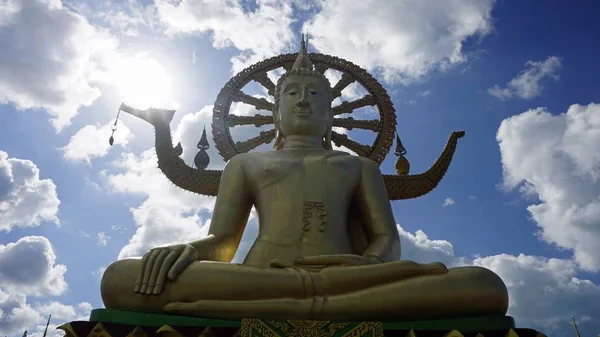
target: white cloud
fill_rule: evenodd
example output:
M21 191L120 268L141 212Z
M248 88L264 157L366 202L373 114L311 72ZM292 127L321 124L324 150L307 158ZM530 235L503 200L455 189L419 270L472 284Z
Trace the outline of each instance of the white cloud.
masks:
M168 71L155 59L143 52L131 55L118 49L120 40L106 29L95 26L87 20L100 17L100 21L134 35L136 27L142 25L153 28L153 16L156 10L155 6L142 6L130 0L119 12L105 11L101 8L90 8L83 4L63 7L62 1L53 0L49 1L20 0L0 4L0 59L0 104L13 104L18 110L43 109L50 114L53 126L59 133L77 114L80 107L92 105L101 94L98 84L108 84L107 90L116 90L130 104L140 108L145 104L164 107L176 107L178 102L172 102L172 85ZM79 149L72 159L86 161L96 153L82 154ZM31 29L29 22L36 22L36 30ZM105 150L94 148L101 153ZM77 12L87 13L87 17Z
M580 317L595 317L600 310L600 286L590 281L577 278L577 265L573 261L560 259L529 256L522 254L515 256L502 254L499 255L475 259L474 264L494 270L504 281L508 286L511 305L510 314L516 317L519 322L525 322L545 332L550 329L568 326L571 314Z
M111 225L110 229L120 234L124 234L127 230L127 228L123 226L119 225Z
M421 263L427 263L437 261L445 264L450 267L460 266L464 265L471 264L472 260L455 256L453 244L445 240L433 240L428 237L426 233L421 230L417 230L415 234L405 231L402 227L398 225L397 228L399 232L401 241L401 258L405 260L410 260Z
M543 61L529 61L525 64L526 69L522 71L514 78L507 83L506 87L502 88L496 85L488 90L488 93L499 99L504 100L514 97L524 99L531 99L540 95L543 89L542 82L548 78L558 81L558 73L562 66L559 58L554 55Z
M105 56L116 48L117 42L113 37L89 24L83 16L63 7L62 2L58 0L41 1L29 0L3 2L0 6L0 79L0 104L10 103L20 110L36 108L46 109L51 116L54 127L59 131L70 123L80 107L91 105L100 95L100 91L91 83L90 76L102 63ZM31 22L36 22L36 28L31 30Z
M2 288L22 293L26 295L61 295L68 287L64 277L67 267L56 263L56 257L52 247L47 238L39 236L28 236L22 238L15 242L4 245L0 245L0 284Z
M0 330L4 335L11 334L22 334L24 330L29 328L42 320L42 316L33 308L27 303L26 295L18 292L5 292L0 289L0 310L3 314L0 318Z
M139 109L146 109L152 107L171 108L175 109L179 108L179 103L173 100L174 93L174 87L169 70L165 68L161 62L153 57L151 53L147 52L142 52L131 54L120 52L115 52L105 57L105 67L95 72L93 78L97 81L110 85L114 88L127 104Z
M55 301L44 303L36 302L32 304L27 303L27 298L21 293L15 292L5 293L0 290L0 312L4 311L5 315L0 317L0 331L5 335L21 335L26 329L30 337L42 337L47 323L48 315L52 315L51 320L46 337L61 337L65 334L60 330L56 330L57 326L65 322L80 320L87 320L92 308L90 304L86 302L82 302L75 305L66 305Z
M446 198L443 203L442 206L445 207L451 206L455 204L455 200L449 197L450 198Z
M42 221L49 221L59 224L59 220L57 216L60 201L57 196L56 187L51 179L40 179L39 170L35 164L28 160L13 158L9 158L6 152L0 151L0 231L5 231L9 232L14 227L32 227L39 226Z
M351 1L331 0L322 2L322 10L304 24L304 29L311 33L310 43L320 51L347 59L372 71L379 71L386 82L401 82L406 83L423 78L426 74L435 69L443 70L465 61L467 57L463 51L463 43L467 38L486 35L491 30L491 12L494 0L426 1Z
M398 225L402 246L402 258L422 263L440 261L451 267L470 265L482 266L494 271L503 279L509 291L509 310L508 315L514 316L518 327L530 327L535 328L549 335L558 335L571 333L570 316L574 315L579 318L590 317L596 317L600 309L600 286L590 281L577 278L578 269L577 264L570 260L548 258L521 254L517 256L503 254L491 256L472 258L455 256L453 244L445 240L431 240L423 231L419 230L413 234L407 232ZM600 329L600 321L589 320L582 328L593 330Z
M172 184L157 167L155 150L151 148L138 156L132 153L123 154L120 160L114 163L115 167L123 172L104 172L104 174L110 187L115 193L133 194L148 197L139 207L131 209L137 229L126 246L122 248L118 258L141 256L150 249L160 245L187 242L205 236L208 229L206 221L197 214L213 208L214 198L193 194L183 190ZM174 143L181 142L184 151L182 157L190 166L193 162L193 158L198 151L196 147L201 135L203 126L207 124L207 136L211 141L210 126L212 107L209 106L194 114L189 114L183 117L173 133ZM224 168L224 163L212 145L208 152L211 158L211 164L208 168Z
M592 104L587 106L571 105L566 113L553 115L544 108L533 109L506 119L501 124L497 134L503 167L503 184L507 190L519 188L529 196L534 195L540 200L537 204L532 204L527 208L540 230L540 235L542 239L559 247L572 250L576 261L584 268L591 271L600 271L600 251L597 247L600 237L600 105Z
M241 51L241 54L232 58L233 72L236 73L249 65L269 57L277 55L293 46L294 36L290 26L294 22L292 6L288 1L270 0L257 0L257 7L253 12L244 8L240 1L217 2L204 0L189 0L176 3L172 2L162 1L156 3L160 20L166 27L167 34L201 34L212 32L213 46L218 49L232 46Z
M105 266L101 266L96 269L92 270L91 274L97 277L98 281L100 281L101 280L104 273L107 267Z
M367 92L358 82L354 82L349 85L341 92L341 96L337 98L332 102L332 106L338 105L344 100L350 101L358 99L366 95ZM324 74L330 82L330 85L333 86L340 80L342 76L341 72L330 69L327 69Z
M80 6L81 11L90 17L98 18L116 34L120 34L127 37L138 38L148 29L151 31L155 30L158 23L156 9L153 5L147 5L136 0L126 0L128 1L113 2L113 1L90 3ZM92 9L90 5L98 6Z
M10 335L22 333L26 328L31 335L32 328L39 332L44 329L48 313L52 314L55 319L63 319L70 320L81 316L81 308L87 304L88 312L91 307L86 303L79 304L78 309L57 302L43 303L36 302L32 305L27 302L27 296L52 296L61 295L67 290L68 286L64 278L67 268L63 265L56 263L56 257L52 247L47 238L38 236L26 236L15 242L0 246L0 330L4 334ZM55 336L55 332L51 331L49 336ZM40 334L34 334L34 336L42 336Z
M91 165L91 159L105 156L110 148L109 137L111 136L114 120L102 126L96 125L87 125L83 127L71 137L68 144L61 149L65 159L72 161L81 161ZM119 145L125 147L134 136L124 123L120 121L117 124L117 129L114 139L114 145Z
M101 231L97 234L97 239L98 245L103 246L107 246L108 242L109 241L111 237L106 234L105 232Z

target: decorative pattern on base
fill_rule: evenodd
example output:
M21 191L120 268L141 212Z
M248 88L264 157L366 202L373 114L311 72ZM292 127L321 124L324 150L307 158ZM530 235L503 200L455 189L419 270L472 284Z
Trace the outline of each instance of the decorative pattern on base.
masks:
M77 321L65 324L58 327L68 337L246 337L286 336L303 337L336 337L340 336L349 337L495 337L547 337L543 334L531 329L516 329L512 317L507 316L479 317L425 321L399 322L359 322L325 321L277 320L244 319L239 321L208 319L175 315L154 314L108 309L94 309L90 316L90 321Z
M358 323L327 321L313 321L291 320L287 321L271 320L249 319L242 319L240 337L285 337L289 336L304 337L383 337L383 324L380 322L362 322Z
M64 337L322 337L419 337L548 337L542 333L532 329L511 329L463 332L456 330L383 330L381 323L375 322L348 323L330 322L317 322L313 328L308 327L314 321L306 321L302 324L298 325L288 321L271 321L249 320L248 324L243 324L242 328L228 327L204 327L164 325L158 328L154 327L140 326L111 323L77 321L65 324L57 327L65 333ZM286 334L280 329L288 329Z

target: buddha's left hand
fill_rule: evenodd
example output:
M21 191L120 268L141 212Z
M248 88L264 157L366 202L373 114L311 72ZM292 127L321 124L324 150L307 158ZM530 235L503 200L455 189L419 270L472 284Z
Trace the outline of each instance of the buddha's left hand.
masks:
M302 266L306 267L311 266L357 266L368 265L372 264L381 263L378 259L374 258L368 258L360 255L350 254L337 254L333 255L320 255L305 257L298 257L293 260L295 266Z

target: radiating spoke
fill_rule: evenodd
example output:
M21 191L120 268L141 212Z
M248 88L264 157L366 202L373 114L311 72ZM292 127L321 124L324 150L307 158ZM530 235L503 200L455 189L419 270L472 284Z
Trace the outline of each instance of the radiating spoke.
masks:
M269 102L264 98L257 98L249 95L241 91L239 91L231 96L234 102L242 102L254 106L257 110L261 110L272 111L273 107L273 104Z
M357 120L351 117L347 118L334 118L333 122L333 126L342 127L348 130L351 130L355 128L360 129L370 130L378 133L381 129L381 125L380 121L376 119L370 120Z
M342 114L349 113L359 108L367 106L372 106L376 104L374 97L370 95L365 95L365 96L357 100L349 102L345 101L340 104L332 109L335 116L336 115Z
M243 125L253 125L257 127L274 123L272 116L268 115L255 114L254 116L242 116L233 114L229 114L226 118L227 123L230 127L234 126Z
M271 142L275 138L275 134L276 134L274 129L267 131L263 131L257 136L247 140L238 142L235 143L236 150L240 153L248 152L263 144L267 144Z
M262 72L258 74L252 79L255 81L262 85L262 86L268 90L269 95L273 96L275 91L275 85L268 76L266 72Z
M343 73L341 78L332 89L333 95L333 99L337 98L337 97L341 96L341 92L349 85L355 81L352 77L352 76L346 73Z
M347 134L340 134L334 131L332 134L332 140L336 146L344 146L353 151L357 154L361 156L368 156L371 151L371 147L369 146L363 145L359 143L348 138Z

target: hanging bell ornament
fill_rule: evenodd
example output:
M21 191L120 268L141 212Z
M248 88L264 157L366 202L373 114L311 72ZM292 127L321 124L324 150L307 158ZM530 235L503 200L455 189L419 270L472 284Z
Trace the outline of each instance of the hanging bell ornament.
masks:
M410 163L405 156L407 152L402 143L397 133L396 138L397 145L396 143L395 156L396 154L397 158L395 165L396 171L398 175L408 175L410 171Z
M209 148L209 144L208 142L205 128L204 127L199 143L196 145L199 151L195 157L194 160L195 167L201 170L203 170L207 168L210 162L210 158L207 152L206 152Z
M109 139L109 142L110 146L113 146L114 142L114 134L117 128L117 124L118 120L121 110L120 107L117 114L117 116L114 123L111 127L112 130L111 135Z

